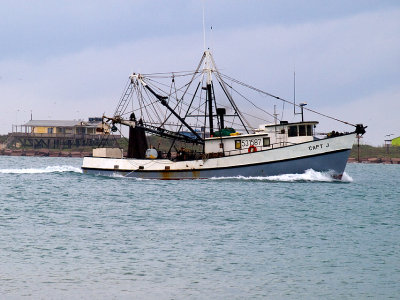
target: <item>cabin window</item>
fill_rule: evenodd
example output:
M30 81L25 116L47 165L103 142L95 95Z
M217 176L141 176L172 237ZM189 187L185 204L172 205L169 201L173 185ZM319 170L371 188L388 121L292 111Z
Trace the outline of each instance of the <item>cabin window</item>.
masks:
M312 125L307 125L307 136L312 136L313 135L312 130Z
M52 134L53 132L53 128L47 128L47 132L48 134Z
M241 140L235 140L235 149L241 149Z
M290 137L294 137L298 135L298 133L297 126L289 126L288 131L288 136Z
M268 137L264 138L263 139L263 147L269 147L270 145L270 138Z
M299 136L306 136L306 126L304 125L299 125Z

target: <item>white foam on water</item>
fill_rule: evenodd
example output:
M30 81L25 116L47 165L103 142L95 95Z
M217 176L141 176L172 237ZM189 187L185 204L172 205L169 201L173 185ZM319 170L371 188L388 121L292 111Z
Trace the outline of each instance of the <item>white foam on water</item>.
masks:
M334 178L333 173L331 172L319 172L309 169L304 172L306 173L298 174L285 174L273 176L257 177L246 177L242 176L228 177L214 177L210 179L217 180L233 179L246 180L252 180L269 181L292 182L300 181L321 182L352 182L353 180L348 174L344 172L341 180Z
M0 169L0 173L5 174L31 174L52 173L56 173L69 172L82 173L81 169L76 167L65 165L61 165L63 166L48 166L44 168L36 168L16 169Z
M348 174L345 172L344 171L341 181L346 182L353 182L353 178Z
M126 175L125 175L118 173L113 173L111 174L100 174L99 176L107 177L116 178L126 178Z

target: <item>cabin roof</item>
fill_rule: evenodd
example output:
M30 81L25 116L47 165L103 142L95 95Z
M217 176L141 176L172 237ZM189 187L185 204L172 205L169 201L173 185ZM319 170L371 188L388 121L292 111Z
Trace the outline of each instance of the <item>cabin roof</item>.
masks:
M316 121L306 121L302 122L288 123L274 124L270 124L260 125L262 126L266 127L264 128L271 127L288 126L295 125L302 125L313 124L317 124L320 122Z

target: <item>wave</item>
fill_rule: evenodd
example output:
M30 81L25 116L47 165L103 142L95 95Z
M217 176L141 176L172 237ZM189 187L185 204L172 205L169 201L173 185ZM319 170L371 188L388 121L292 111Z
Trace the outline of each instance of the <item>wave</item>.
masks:
M69 172L82 173L82 169L73 166L63 165L61 166L48 166L44 168L36 168L16 169L0 169L0 173L5 174L31 174L52 173L56 173Z
M348 174L345 172L344 171L341 181L344 182L353 182L353 178Z
M228 177L214 177L210 179L217 180L233 179L246 180L272 181L283 182L294 182L298 181L319 182L353 182L352 177L345 172L344 172L341 180L334 177L332 172L318 172L311 169L305 170L305 173L299 174L285 174L272 176L258 177L246 177L242 176Z

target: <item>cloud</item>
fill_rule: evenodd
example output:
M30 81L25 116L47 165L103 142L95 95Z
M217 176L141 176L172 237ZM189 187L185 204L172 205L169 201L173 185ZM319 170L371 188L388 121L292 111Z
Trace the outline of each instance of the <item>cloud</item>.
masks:
M189 36L179 36L166 38L142 40L138 42L126 43L110 48L90 48L83 51L34 63L16 60L12 60L0 62L1 77L0 87L3 106L0 115L4 121L0 125L0 133L10 132L11 124L26 122L30 117L31 109L35 119L71 119L86 118L90 116L100 116L105 112L112 113L120 97L129 75L133 72L148 72L173 71L178 58L180 62L178 66L188 69L192 69L195 59L202 54L197 50L195 54L188 49L194 46L197 39ZM163 47L170 48L175 45L174 51L162 51ZM190 47L176 46L181 44L184 39Z
M306 101L309 107L334 113L351 122L361 122L369 125L368 136L371 143L378 145L387 129L394 126L396 121L386 118L385 114L376 114L372 123L362 118L378 110L371 104L376 102L392 111L397 107L394 99L398 96L398 86L400 55L400 9L363 13L342 18L287 25L259 25L246 28L215 30L206 34L217 64L222 72L284 98L293 99L293 70L296 69L296 98L300 101ZM202 32L196 32L153 37L99 47L95 46L78 51L35 61L19 59L8 59L0 61L0 86L2 102L0 133L9 132L13 123L28 121L31 109L35 119L70 119L85 118L113 112L129 75L132 71L144 73L189 70L194 69L203 49ZM259 104L269 108L273 107L269 99L256 98ZM286 107L285 118L292 121L292 108ZM361 103L364 114L358 116Z
M388 138L386 135L393 134L390 138L392 138L400 136L400 128L398 125L398 113L400 110L400 86L395 86L395 87L380 91L378 93L357 99L354 101L344 104L339 107L334 105L325 108L325 111L331 115L341 119L350 121L354 124L361 123L368 127L366 133L361 141L366 144L378 146L382 146L384 144L384 140ZM333 122L328 120L320 129L323 131L327 132L339 127ZM338 128L343 131L348 131L349 127L342 125Z
M400 61L400 28L399 24L400 16L400 10L360 14L346 18L287 26L271 26L231 32L227 37L224 32L218 35L215 54L233 53L237 55L223 56L223 59L232 59L225 64L236 72L250 72L244 76L251 76L250 70L261 70L259 83L274 89L278 87L280 91L289 90L288 96L292 94L292 75L296 68L298 97L327 103L332 100L341 101L336 95L340 95L343 101L347 101L361 93L369 94L375 86L390 85L396 82L399 74L397 66Z

